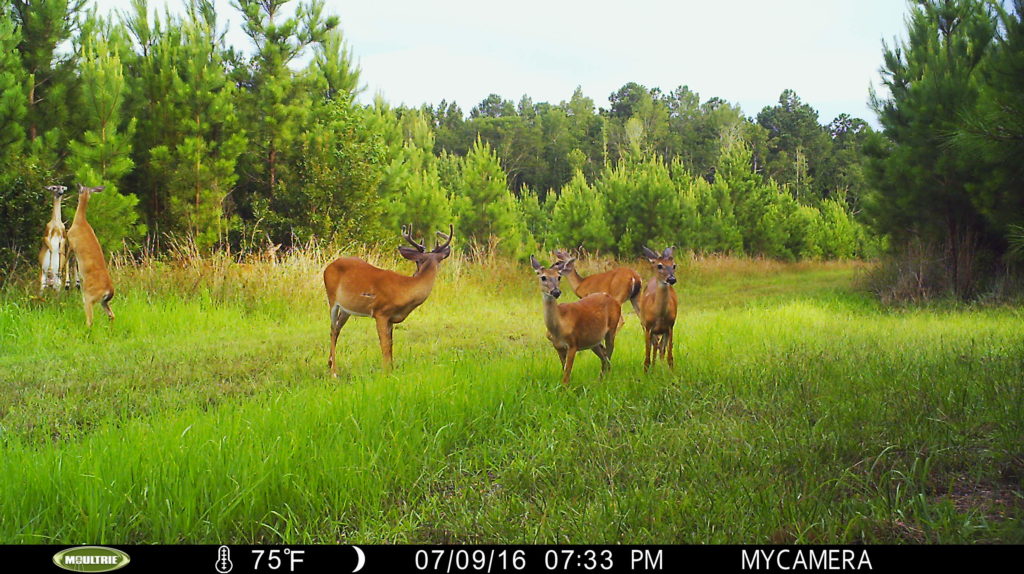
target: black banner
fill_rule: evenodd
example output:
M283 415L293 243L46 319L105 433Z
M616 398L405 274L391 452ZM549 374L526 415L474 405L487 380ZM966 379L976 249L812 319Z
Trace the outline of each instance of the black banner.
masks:
M471 573L481 574L556 572L568 573L745 572L846 572L903 573L909 571L966 571L997 569L1014 564L1022 551L1022 546L651 546L521 546L311 545L186 545L40 546L0 546L0 570L7 572L84 572L224 574L303 574L326 573L338 574L415 573L440 574Z

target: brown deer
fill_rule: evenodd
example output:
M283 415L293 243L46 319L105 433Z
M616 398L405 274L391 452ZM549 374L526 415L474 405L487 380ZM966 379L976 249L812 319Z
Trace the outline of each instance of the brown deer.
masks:
M605 272L583 277L575 270L575 259L566 250L556 250L554 254L562 268L563 274L578 297L582 298L593 293L603 292L608 294L621 304L628 300L632 303L634 310L639 314L638 302L637 298L643 285L642 277L631 268L621 267Z
M48 286L59 291L62 278L66 282L68 249L66 228L63 221L61 211L64 196L67 187L58 185L44 187L53 194L53 209L51 218L46 225L39 257L39 261L41 269L40 286L40 297Z
M91 194L102 191L105 187L87 187L79 184L78 204L72 224L67 234L68 240L75 257L76 274L80 280L87 325L92 326L94 304L99 301L111 321L115 318L109 304L114 295L114 289L100 245L93 229L86 219L87 208Z
M549 339L557 352L563 366L562 383L567 384L570 379L576 353L581 350L591 349L602 361L602 375L610 369L615 337L621 321L621 304L605 292L590 294L575 302L558 304L557 299L561 295L560 282L564 267L561 261L545 269L531 254L531 265L538 275L543 299L545 322Z
M452 225L448 235L438 231L437 236L445 243L437 244L431 252L411 237L411 227L402 226L402 236L411 246L401 246L397 249L403 257L416 263L417 269L411 277L375 267L358 258L344 257L335 260L325 268L323 275L331 316L331 344L328 364L333 375L337 376L335 356L336 342L341 329L352 315L373 317L376 322L385 371L390 371L392 364L392 340L393 326L404 321L407 316L427 299L432 290L440 262L449 256L454 230Z
M642 247L643 254L655 268L655 274L639 297L639 314L645 334L645 354L644 369L648 369L651 363L651 353L653 348L656 360L659 355L667 360L669 367L674 369L673 344L673 331L677 313L677 297L672 287L676 282L675 272L676 266L673 257L673 247L668 247L660 255L646 247Z

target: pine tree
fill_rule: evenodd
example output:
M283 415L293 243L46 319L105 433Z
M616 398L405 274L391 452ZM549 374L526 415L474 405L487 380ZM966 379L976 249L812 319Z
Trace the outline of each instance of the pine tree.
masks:
M74 102L76 53L64 54L57 48L70 39L78 27L80 14L87 0L12 0L12 14L16 25L20 32L20 42L18 48L23 68L28 75L25 85L26 119L26 134L32 145L32 153L50 164L57 164L69 135L66 130L72 115L71 109Z
M97 29L82 39L82 57L80 69L79 120L84 129L80 139L69 142L70 152L67 164L77 182L90 186L102 185L106 187L103 193L95 195L90 202L88 216L102 246L108 251L121 247L124 242L135 242L146 234L146 226L138 221L136 209L138 198L132 193L119 194L119 182L132 168L130 139L135 128L134 118L126 122L121 114L126 90L116 34L109 29L102 33ZM97 28L106 27L103 23L96 22Z
M556 246L572 248L582 246L591 251L608 250L614 246L614 239L609 229L604 204L601 197L587 182L582 170L577 170L571 181L562 188L552 210L551 236Z
M298 3L293 16L287 16L285 6L291 0L237 0L235 5L243 14L242 28L258 49L246 68L240 69L238 81L248 87L241 102L250 143L243 158L245 179L240 187L242 207L255 220L263 219L272 227L270 231L275 241L290 242L294 222L282 213L290 210L297 204L289 194L303 191L291 188L295 165L304 159L295 152L300 150L304 126L310 125L311 94L288 65L297 58L311 45L327 42L328 33L338 25L338 17L323 17L323 0Z
M966 189L984 178L983 168L949 144L965 113L973 109L979 97L978 69L992 44L995 33L995 21L983 0L923 0L912 10L908 24L908 40L884 51L883 81L889 92L889 97L872 96L872 101L886 134L870 138L868 144L870 174L875 192L864 202L880 231L889 234L897 245L916 237L939 247L953 291L961 297L969 296L976 287L974 271L977 246L991 241L983 219L972 204Z
M519 238L519 228L522 224L518 216L513 195L508 188L506 175L494 150L487 144L478 140L459 164L457 180L453 186L453 209L458 219L457 227L466 244L488 245L494 239L502 240L501 247L508 253L517 254L523 246L505 238Z

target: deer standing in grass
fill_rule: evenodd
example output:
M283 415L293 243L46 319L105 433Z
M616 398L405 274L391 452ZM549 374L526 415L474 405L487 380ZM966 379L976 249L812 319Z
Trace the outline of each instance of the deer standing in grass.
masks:
M87 325L92 326L94 304L99 301L111 321L115 318L109 304L114 295L114 289L100 245L93 229L86 219L87 208L91 194L102 191L105 186L89 187L79 185L78 203L72 225L67 234L68 240L75 257L76 273L80 281Z
M591 349L602 361L602 375L610 369L615 337L621 321L621 305L616 299L604 292L590 294L575 302L558 304L557 299L561 295L560 282L565 265L560 261L545 269L531 254L531 264L539 278L543 301L545 322L548 332L548 337L558 354L563 366L563 384L569 382L576 354L580 350Z
M67 261L68 249L66 228L62 218L61 210L66 186L53 185L44 188L53 194L53 209L51 218L46 225L39 257L39 261L41 269L40 286L40 297L48 286L59 291L62 279L67 282Z
M449 234L436 233L443 242L430 251L411 237L411 227L402 226L402 236L411 246L401 246L397 249L403 257L416 263L416 272L410 277L373 266L360 259L352 257L342 257L329 264L324 271L324 280L331 316L331 344L328 364L333 375L337 376L335 353L337 339L341 329L352 315L373 317L376 322L385 371L390 371L392 364L392 342L393 326L404 321L407 316L427 299L432 290L440 262L449 256L454 229L451 225Z
M673 345L673 331L677 313L677 297L672 286L676 283L675 271L676 267L673 256L673 247L667 247L661 255L643 246L642 253L655 268L655 274L639 297L639 313L645 335L645 356L644 365L645 371L650 367L652 348L656 359L659 355L666 359L670 368L674 368Z
M634 309L639 315L638 296L643 285L642 277L631 268L621 267L605 272L583 277L579 275L575 268L575 260L566 250L556 250L554 253L563 271L563 274L578 297L582 298L594 293L604 292L613 297L620 305L629 299Z

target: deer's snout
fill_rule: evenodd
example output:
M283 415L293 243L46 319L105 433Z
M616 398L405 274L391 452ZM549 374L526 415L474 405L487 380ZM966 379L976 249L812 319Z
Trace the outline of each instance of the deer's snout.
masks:
M561 290L556 288L551 291L551 296L555 298L559 298L561 294Z

